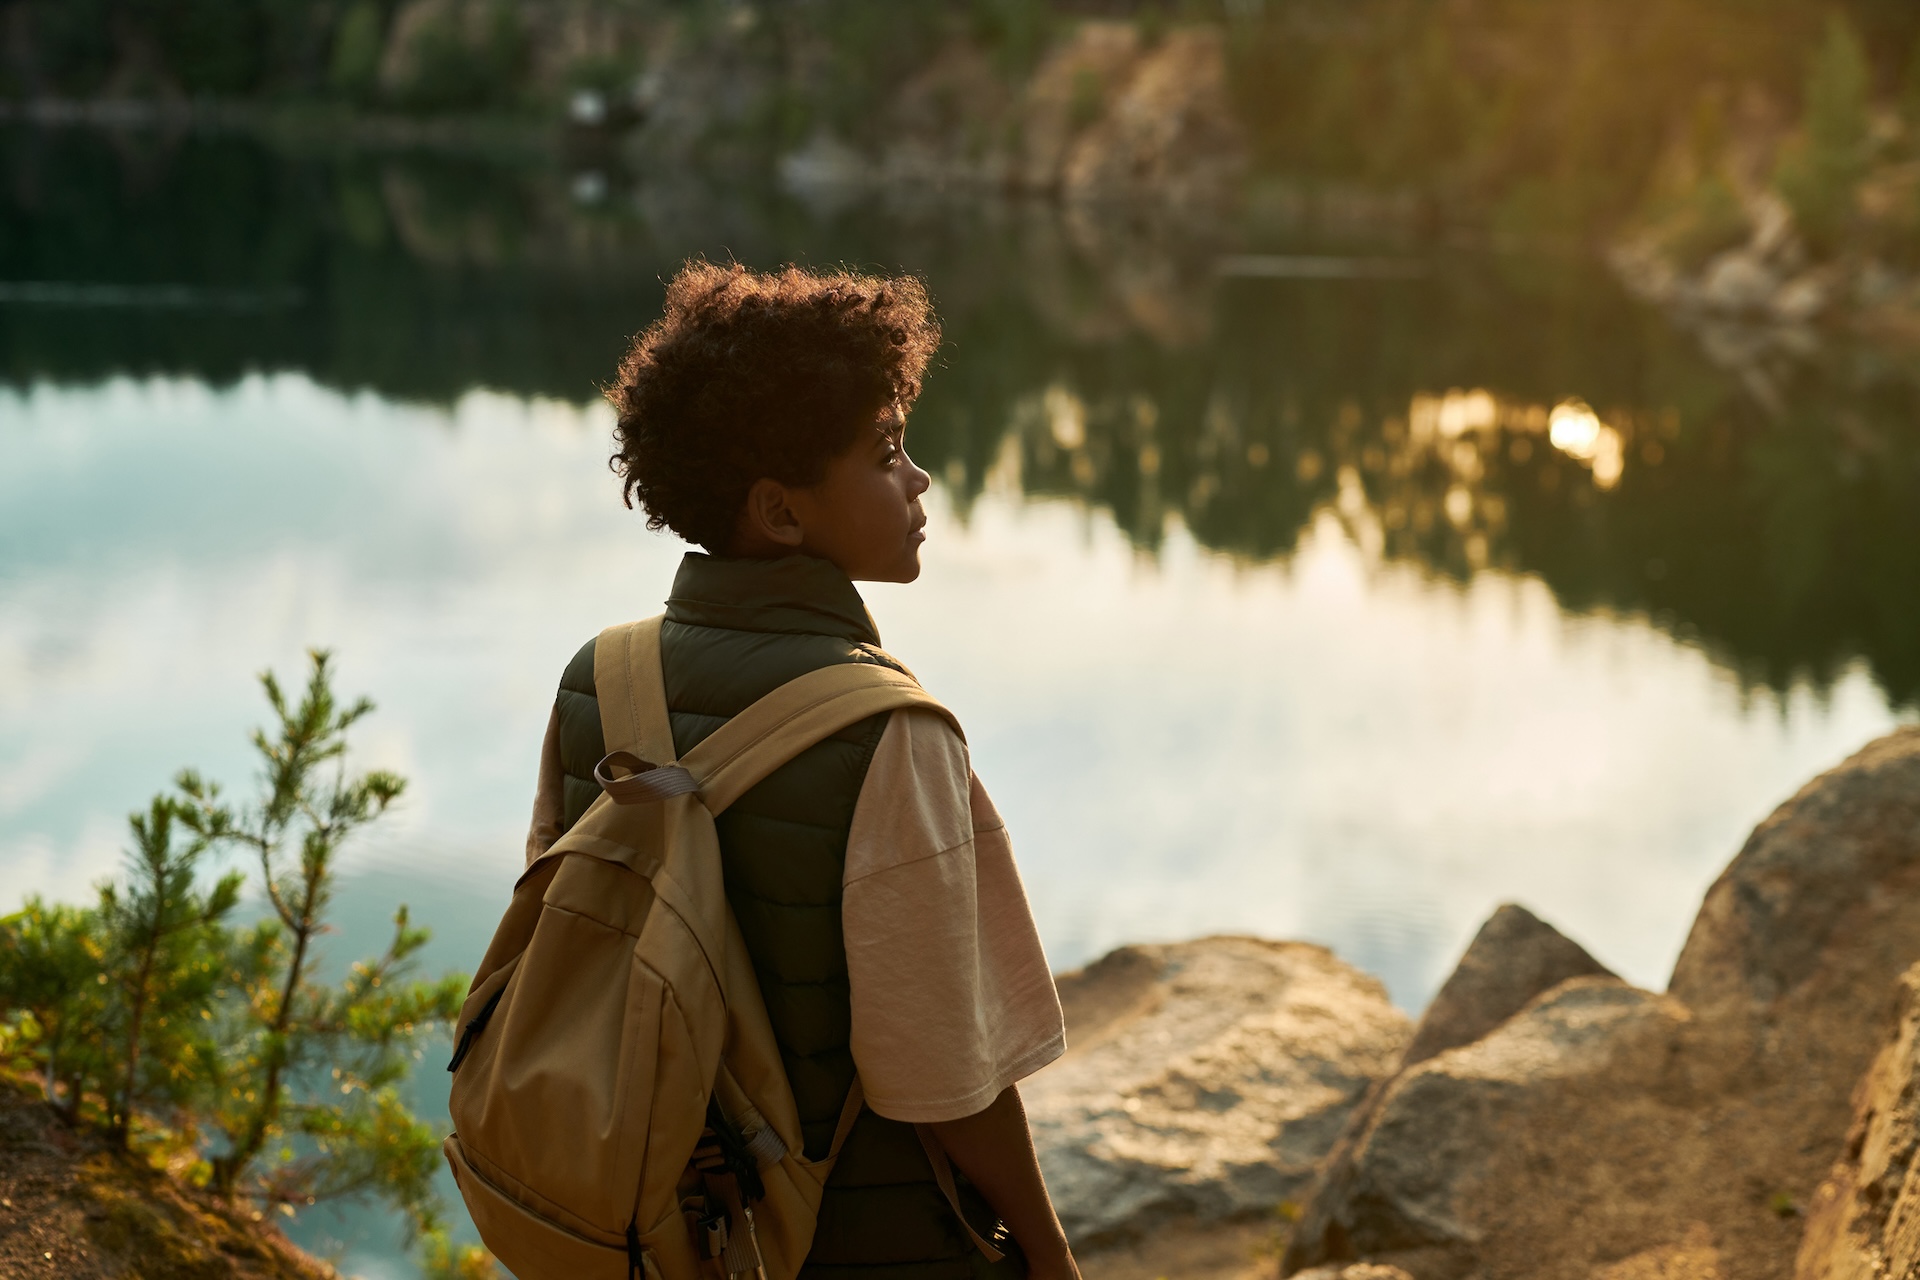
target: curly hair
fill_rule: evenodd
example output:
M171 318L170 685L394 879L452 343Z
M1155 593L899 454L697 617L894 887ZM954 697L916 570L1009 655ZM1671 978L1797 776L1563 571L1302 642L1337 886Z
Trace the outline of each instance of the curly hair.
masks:
M914 277L876 277L844 271L816 272L791 265L765 274L696 259L688 262L668 285L663 315L633 342L606 394L618 413L611 468L623 478L623 501L644 508L649 529L667 528L714 553L726 552L751 485L763 477L802 488L820 482L831 459L845 452L889 405L904 410L919 396L922 376L941 336L925 287Z

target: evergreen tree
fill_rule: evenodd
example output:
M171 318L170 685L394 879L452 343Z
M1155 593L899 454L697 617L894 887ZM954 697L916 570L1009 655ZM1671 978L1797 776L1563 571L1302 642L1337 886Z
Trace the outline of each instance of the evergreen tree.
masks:
M410 980L417 953L429 936L398 909L392 942L381 957L357 964L338 986L319 981L317 946L336 887L336 853L350 836L380 817L405 788L401 777L381 770L350 776L345 767L348 730L373 709L365 698L344 707L334 696L326 652L314 651L308 684L298 704L289 701L272 672L261 678L277 722L275 737L257 730L252 739L264 763L263 792L255 804L236 808L222 799L220 789L191 771L181 774L182 818L205 842L238 845L256 855L272 916L242 936L229 975L240 997L229 1006L220 1077L208 1115L226 1145L211 1158L213 1184L222 1194L250 1194L288 1208L335 1196L374 1195L404 1211L415 1228L436 1229L440 1218L431 1180L438 1163L438 1136L409 1111L395 1088L412 1067L414 1046L435 1024L453 1020L465 993L466 977L453 974L433 983Z
M1859 37L1845 17L1836 14L1829 19L1824 40L1814 56L1806 88L1802 134L1784 154L1775 181L1810 241L1823 248L1835 248L1852 214L1856 192L1868 164L1870 68Z
M42 1079L46 1099L70 1124L80 1119L83 1099L108 1065L101 1029L105 1021L106 991L99 917L95 911L59 904L48 905L35 895L27 899L21 911L0 920L0 1029L11 1056L20 1051Z
M220 923L237 902L243 875L227 874L204 896L195 892L195 867L206 843L197 839L177 849L173 830L180 806L171 798L155 796L147 813L129 815L135 846L128 856L128 884L102 886L99 911L106 976L113 998L101 1030L119 1034L110 1079L104 1081L109 1135L124 1150L135 1114L142 1109L177 1111L206 1082L217 1058L208 1028L230 937Z

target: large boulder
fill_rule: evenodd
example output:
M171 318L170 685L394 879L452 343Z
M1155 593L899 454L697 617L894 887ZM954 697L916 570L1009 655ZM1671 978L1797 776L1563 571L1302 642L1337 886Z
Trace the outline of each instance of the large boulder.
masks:
M1533 999L1572 977L1614 976L1579 945L1520 905L1503 903L1483 925L1423 1015L1401 1065L1404 1070L1443 1051L1478 1040L1524 1008Z
M1684 1208L1630 1192L1633 1179L1675 1174L1712 1175L1687 1138L1693 1124L1685 1082L1670 1077L1672 1062L1690 1019L1677 1002L1633 988L1613 978L1587 977L1563 984L1479 1041L1438 1055L1404 1072L1389 1085L1354 1143L1334 1205L1316 1201L1307 1220L1318 1227L1317 1239L1296 1239L1288 1264L1363 1259L1402 1267L1419 1280L1450 1280L1473 1273L1486 1277L1587 1277L1596 1265L1620 1257L1622 1244L1688 1228Z
M1447 1050L1474 1043L1522 1011L1533 999L1573 978L1614 976L1577 944L1520 905L1503 903L1485 922L1423 1016L1399 1064L1400 1075ZM1317 1193L1296 1222L1283 1263L1291 1268L1355 1257L1356 1240L1378 1255L1436 1247L1429 1231L1401 1220L1409 1215L1390 1203L1377 1202L1366 1161L1377 1153L1368 1140L1379 1112L1392 1087L1389 1080L1372 1087L1327 1159ZM1423 1216L1415 1209L1409 1222Z
M1400 1059L1409 1026L1378 983L1317 946L1218 936L1189 943L1124 948L1059 981L1071 1048L1069 1054L1021 1086L1043 1167L1063 1223L1078 1248L1124 1244L1158 1228L1270 1217L1277 1205L1301 1197L1356 1101Z
M1709 890L1673 972L1669 991L1729 1037L1747 1056L1737 1074L1800 1089L1818 1106L1821 1131L1834 1136L1845 1130L1851 1089L1879 1044L1886 994L1920 952L1920 728L1906 728L1873 742L1837 768L1815 779L1764 821Z
M1920 968L1919 964L1905 973L1899 984L1899 1014L1890 1038L1855 1091L1853 1123L1843 1155L1813 1199L1794 1274L1796 1280L1871 1280L1920 1274L1920 1173L1916 1173L1916 1157L1920 1157Z
M1733 1280L1782 1280L1791 1274L1803 1213L1844 1142L1852 1087L1883 1042L1885 992L1920 951L1920 728L1880 739L1805 788L1764 821L1709 892L1664 997L1592 976L1564 982L1479 1041L1440 1052L1391 1081L1351 1142L1351 1158L1317 1192L1282 1270L1347 1259L1394 1263L1420 1280L1703 1275Z

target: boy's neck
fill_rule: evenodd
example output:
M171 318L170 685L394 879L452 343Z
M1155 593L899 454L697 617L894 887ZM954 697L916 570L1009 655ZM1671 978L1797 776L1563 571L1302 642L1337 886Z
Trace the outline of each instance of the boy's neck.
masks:
M838 636L858 644L880 645L877 629L854 583L827 559L804 555L789 555L777 558L723 557L689 551L679 567L667 605L668 620L751 631L784 631Z

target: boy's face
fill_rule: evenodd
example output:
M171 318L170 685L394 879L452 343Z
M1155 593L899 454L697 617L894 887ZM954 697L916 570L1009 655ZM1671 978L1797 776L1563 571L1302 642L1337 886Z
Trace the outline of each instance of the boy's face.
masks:
M749 498L746 520L749 548L764 537L773 544L759 554L800 552L829 560L855 581L913 582L920 573L919 554L926 519L919 500L931 485L930 475L913 464L904 449L904 413L891 407L876 419L872 433L864 433L852 448L830 462L820 483L806 488L782 486L772 481L759 481Z

